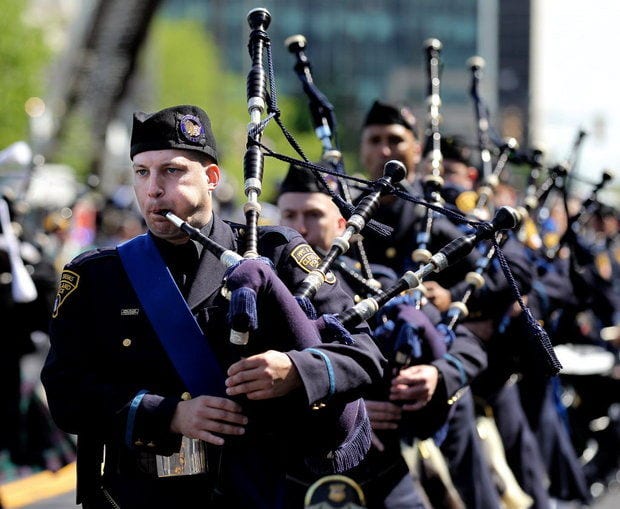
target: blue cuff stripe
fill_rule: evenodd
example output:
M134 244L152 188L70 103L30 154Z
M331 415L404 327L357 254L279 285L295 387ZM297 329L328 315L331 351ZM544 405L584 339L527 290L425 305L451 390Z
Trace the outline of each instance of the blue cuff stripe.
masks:
M331 397L335 392L335 376L333 368L331 361L326 353L317 349L313 348L307 348L305 350L318 355L324 360L327 370L329 382L329 390L328 397Z
M461 362L455 357L448 353L444 353L443 358L445 359L451 364L456 367L460 374L461 386L465 386L467 383L467 375Z
M126 430L125 437L125 442L128 448L133 449L133 434L135 422L136 415L141 401L148 392L147 390L140 390L137 394L133 399L130 405L127 418Z

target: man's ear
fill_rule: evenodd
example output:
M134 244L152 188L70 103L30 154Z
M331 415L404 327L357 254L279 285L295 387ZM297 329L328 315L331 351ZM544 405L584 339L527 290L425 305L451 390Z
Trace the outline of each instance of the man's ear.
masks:
M347 222L344 218L345 217L340 216L337 221L337 225L341 233L345 231Z
M476 182L478 178L479 173L477 168L470 166L468 166L468 171L467 175L469 179L473 182Z
M207 166L205 170L209 181L210 186L209 187L211 190L216 188L219 183L221 176L220 170L217 165L212 163Z

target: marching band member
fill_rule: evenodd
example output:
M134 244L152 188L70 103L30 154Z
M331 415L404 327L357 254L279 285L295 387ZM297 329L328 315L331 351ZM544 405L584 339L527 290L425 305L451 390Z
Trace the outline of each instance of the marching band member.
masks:
M280 187L277 204L280 211L280 224L296 229L319 254L328 252L334 239L344 231L346 222L338 209L310 171L291 165ZM380 445L381 449L373 448L363 465L352 471L346 473L362 490L368 508L426 508L420 485L409 475L409 470L400 452L399 433L387 433L388 440ZM338 278L350 296L364 296L371 288L363 283L358 263L345 255L341 255L332 267L330 278ZM436 368L427 366L429 374L426 379L421 378L424 372L420 367L417 377L412 374L410 390L414 388L414 382L418 382L416 396L426 403L432 396L438 381ZM387 287L397 278L391 269L372 264L372 271ZM402 413L401 407L391 403L391 412ZM373 402L367 402L372 424L373 420ZM393 423L388 423L392 429L397 426ZM357 279L352 279L352 273L357 274ZM405 404L414 402L409 399Z
M362 325L349 338L333 340L299 351L283 327L287 320L278 309L259 309L259 326L269 327L259 353L240 358L228 342L227 300L222 291L223 278L232 276L214 255L161 215L170 211L228 250L243 249L244 227L223 222L212 210L212 194L220 179L216 144L208 115L199 107L182 104L153 113L134 113L131 143L135 194L149 232L116 248L97 249L78 256L64 268L56 299L51 326L51 348L41 375L52 414L61 429L78 435L78 501L86 508L108 507L112 503L124 508L217 507L300 507L302 502L284 490L284 477L292 470L300 477L316 464L320 473L332 473L355 465L356 454L368 448L370 440L368 420L364 412L344 415L342 410L381 378L383 358ZM288 288L297 287L318 257L296 231L278 227L259 228L258 248ZM351 300L336 283L323 285L313 302L318 312L338 313L350 306ZM333 421L347 420L350 441L341 446ZM170 456L183 454L175 472ZM194 450L181 448L189 440Z
M479 339L473 342L462 345L461 355L442 362L442 372L451 403L455 408L451 415L447 436L441 446L449 465L455 485L467 507L494 508L498 506L499 500L489 469L484 459L479 438L476 431L473 399L469 390L458 390L467 386L486 367L487 355ZM404 190L419 198L424 196L420 179L423 170L421 163L421 146L416 134L415 119L409 110L376 100L366 115L361 135L360 158L364 167L372 177L379 166L389 159L401 160L407 167L408 173L407 180L400 183ZM394 235L385 242L366 242L369 262L386 264L400 274L410 264L411 254L416 249L416 234L423 229L424 209L412 202L389 199L381 203L375 219L395 228ZM433 222L430 250L433 251L463 234L456 225L443 216L439 216ZM461 280L468 267L475 266L476 253L472 253L438 275L443 286L447 288L457 281ZM460 358L469 360L464 370Z

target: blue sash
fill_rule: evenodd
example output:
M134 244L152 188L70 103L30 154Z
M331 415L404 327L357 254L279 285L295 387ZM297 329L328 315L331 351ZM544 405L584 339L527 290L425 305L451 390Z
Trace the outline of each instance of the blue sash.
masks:
M175 368L192 397L205 394L225 397L225 378L207 339L200 328L173 279L150 235L144 234L118 245L117 249L124 267L149 320Z

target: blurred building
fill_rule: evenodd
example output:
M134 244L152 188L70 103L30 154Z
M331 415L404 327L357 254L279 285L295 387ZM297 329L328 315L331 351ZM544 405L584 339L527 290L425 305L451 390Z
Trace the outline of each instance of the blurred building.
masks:
M531 85L530 81L531 23L531 2L517 2L506 0L501 0L499 8L498 67L497 85L498 107L496 111L498 128L502 130L502 135L513 137L523 144L530 139L529 121L530 121L529 109Z
M491 104L496 105L495 79L497 64L497 12L495 0L480 2L445 0L343 0L336 2L325 0L266 0L262 2L214 0L164 0L161 7L163 16L179 16L186 12L204 20L205 27L215 37L223 59L233 71L245 73L250 70L247 43L249 29L245 16L253 8L264 5L273 16L268 31L272 43L278 91L304 100L300 84L293 70L295 59L283 45L289 35L303 34L308 42L306 53L312 65L315 83L333 104L339 124L344 127L344 143L355 143L364 114L375 98L408 103L422 121L426 114L427 76L425 66L424 42L429 38L437 38L443 43L441 85L443 129L453 132L470 132L474 125L472 104L468 95L470 74L465 61L484 50L490 79L483 84L485 95ZM494 16L486 15L489 7Z
M480 85L480 95L488 105L491 124L502 135L513 135L522 143L527 139L529 87L530 2L511 2L503 0L264 0L258 3L252 0L84 0L82 13L68 34L72 40L65 55L54 70L48 101L50 112L57 120L50 132L49 147L61 135L68 117L78 112L88 119L96 119L90 126L93 148L92 173L100 174L104 160L116 146L120 151L116 159L125 158L126 128L113 125L114 118L129 118L118 113L127 105L126 97L137 70L136 61L154 16L198 19L214 38L223 63L231 71L245 77L249 69L247 12L259 6L267 7L273 16L268 31L271 40L278 93L306 101L299 81L293 70L295 58L284 45L285 38L295 34L304 34L308 43L306 53L310 60L316 85L335 107L340 145L344 151L356 151L362 119L375 98L408 103L418 117L420 126L425 126L428 80L425 64L424 42L431 37L442 41L441 99L442 133L463 135L473 143L476 139L474 107L469 91L472 77L466 61L474 55L482 56L486 62ZM191 52L191 33L186 48Z

